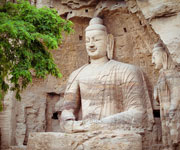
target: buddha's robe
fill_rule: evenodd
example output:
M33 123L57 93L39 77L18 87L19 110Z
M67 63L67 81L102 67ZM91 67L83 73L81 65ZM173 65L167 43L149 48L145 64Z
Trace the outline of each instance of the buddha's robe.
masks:
M76 115L76 120L83 120L88 119L99 120L103 120L108 123L111 120L123 123L141 126L145 123L153 124L153 120L152 109L149 97L148 92L144 79L143 75L139 68L135 67L135 66L111 60L105 64L98 69L92 72L89 70L88 72L88 65L83 66L71 74L67 84L67 87L65 91L64 104L63 110L73 109L75 113L82 114L77 116ZM110 118L114 115L113 119Z
M157 94L160 105L161 122L162 126L162 140L164 145L166 146L179 143L180 141L180 74L177 70L173 69L169 69L167 70L161 70L157 84ZM176 109L175 114L172 119L171 117L170 119L169 112L171 105L175 105L174 106Z

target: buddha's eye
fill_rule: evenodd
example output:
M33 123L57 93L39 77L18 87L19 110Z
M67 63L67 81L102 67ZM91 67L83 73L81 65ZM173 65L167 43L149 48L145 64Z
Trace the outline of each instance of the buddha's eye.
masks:
M102 39L95 39L95 41L100 41Z
M86 39L87 44L89 42L91 41L88 39Z

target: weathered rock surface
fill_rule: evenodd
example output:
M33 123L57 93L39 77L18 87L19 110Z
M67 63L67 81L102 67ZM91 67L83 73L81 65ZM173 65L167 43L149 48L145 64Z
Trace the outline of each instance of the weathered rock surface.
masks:
M139 8L142 12L144 16L150 23L155 32L160 36L160 38L167 47L174 61L180 63L180 1L178 0L161 0L155 1L157 0L149 0L145 1L137 0L137 4Z
M94 149L99 150L142 150L142 140L140 135L131 132L119 131L93 131L95 132L79 133L72 134L60 133L53 133L49 132L45 133L30 133L29 140L27 148L27 150L90 150Z
M157 0L159 1L155 0L137 0L138 7L139 7L143 14L146 20L147 19L151 19L161 17L167 17L176 15L179 11L180 13L180 4L179 0Z
M170 17L165 17L157 19L153 19L151 22L153 28L157 34L159 34L161 39L167 47L174 61L180 63L180 13L177 14L177 15Z
M9 150L26 150L27 147L25 146L11 146Z
M50 7L52 2L51 0L31 0L31 4L35 4L36 6L36 7L40 8L44 6L46 6Z
M89 1L85 0L61 0L61 2L63 5L67 5L69 7L73 9L76 9L87 6L92 6L96 5L99 1L100 0L87 0Z
M63 1L54 0L53 2L52 0L52 5L57 11L58 9L58 13L62 16L64 16L68 19L75 17L81 18L85 17L86 18L92 18L94 14L96 4L97 5L99 1L100 0L90 0L86 1L78 0L61 0Z
M108 11L108 13L112 13L118 10L118 9L127 8L126 2L124 1L110 0L112 1L100 1L96 6L95 12L94 13L94 17L98 16L102 16L103 17Z

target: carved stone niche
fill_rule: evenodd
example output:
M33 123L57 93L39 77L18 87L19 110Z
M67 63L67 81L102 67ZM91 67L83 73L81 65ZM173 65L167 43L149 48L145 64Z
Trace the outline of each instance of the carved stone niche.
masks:
M59 107L63 104L64 98L64 94L65 86L63 86L59 89L62 89L57 93L53 92L47 93L46 104L46 109L45 113L46 119L46 127L45 132L60 132L61 130L60 126L59 125L60 118L61 112L59 109Z
M55 111L55 106L58 101L59 101L60 97L60 95L55 93L48 93L47 96L46 111L46 127L45 132L55 132L59 131L59 126L58 115Z

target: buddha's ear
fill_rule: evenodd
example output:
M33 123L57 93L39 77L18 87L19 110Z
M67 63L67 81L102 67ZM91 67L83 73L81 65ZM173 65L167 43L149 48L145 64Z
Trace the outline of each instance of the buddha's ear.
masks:
M90 64L91 63L90 58L90 56L88 56L88 64Z
M163 56L163 69L168 69L168 54L165 52L164 51L162 58Z
M114 41L114 38L112 34L108 34L107 48L107 57L110 59L114 58L113 57Z

